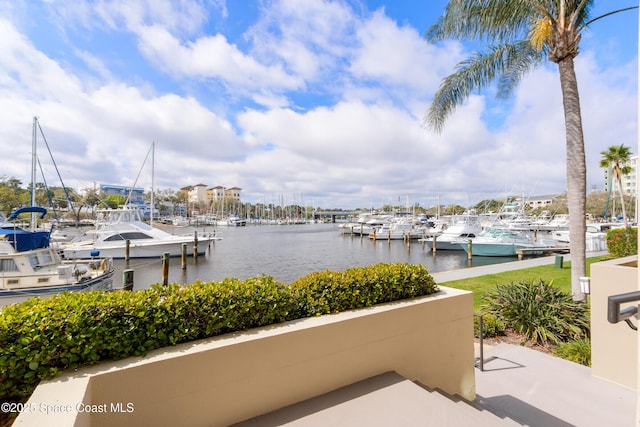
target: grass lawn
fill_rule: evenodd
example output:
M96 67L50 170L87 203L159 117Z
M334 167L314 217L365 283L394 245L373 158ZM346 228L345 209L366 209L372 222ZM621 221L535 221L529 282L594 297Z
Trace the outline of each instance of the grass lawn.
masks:
M571 273L570 262L565 262L562 268L557 268L554 264L523 269L521 270L509 271L497 274L492 274L464 279L439 283L443 286L467 290L474 292L474 310L478 311L483 302L482 297L489 291L493 290L497 284L506 284L524 281L530 282L531 281L537 282L541 280L547 282L551 282L565 292L571 294ZM590 272L590 266L592 263L611 259L610 255L606 255L597 257L587 258L587 276Z

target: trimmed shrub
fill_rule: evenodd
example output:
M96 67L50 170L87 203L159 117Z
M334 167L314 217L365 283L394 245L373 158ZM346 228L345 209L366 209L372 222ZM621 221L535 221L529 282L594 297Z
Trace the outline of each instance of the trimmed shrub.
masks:
M5 307L0 313L0 401L19 400L29 396L40 380L53 377L67 369L73 369L105 360L144 355L151 350L176 344L310 316L370 306L375 304L437 292L434 282L423 265L380 264L369 267L337 272L325 272L310 275L289 286L267 276L252 278L243 281L234 279L183 286L172 284L168 286L154 285L149 289L132 292L92 292L59 294L46 299L33 298L23 303Z
M567 360L587 366L591 367L591 350L590 339L586 338L581 338L583 339L574 340L559 344L556 348L555 352L556 356L560 357Z
M612 256L616 258L629 256L637 254L638 243L637 228L617 228L608 230L606 236L607 249Z
M329 271L313 273L299 279L289 286L297 293L301 305L300 312L308 316L316 316L370 306L375 304L410 298L433 293L439 291L432 276L428 273L427 268L421 265L397 264L379 264L374 266L353 268L341 272Z
M590 329L589 314L588 306L584 303L573 301L572 296L563 292L551 284L541 280L539 283L525 282L497 285L495 290L487 293L483 298L485 302L482 308L483 313L493 314L511 328L533 343L545 345L549 343L556 344L570 340L588 337Z

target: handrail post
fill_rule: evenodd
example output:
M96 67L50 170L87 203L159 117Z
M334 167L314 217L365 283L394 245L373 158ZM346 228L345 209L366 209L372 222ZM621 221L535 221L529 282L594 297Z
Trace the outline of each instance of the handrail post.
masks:
M482 314L474 313L474 317L478 317L479 319L479 349L480 353L479 360L479 368L481 372L484 371L484 364L483 343L483 316Z

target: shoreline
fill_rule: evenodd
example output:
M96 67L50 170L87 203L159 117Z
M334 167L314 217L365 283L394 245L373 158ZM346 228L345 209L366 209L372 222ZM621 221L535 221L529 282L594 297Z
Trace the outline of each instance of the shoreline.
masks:
M507 271L511 271L552 264L555 262L555 255L552 254L547 256L531 258L520 261L516 260L509 262L459 269L454 270L430 273L437 283L442 283L486 275L499 273ZM597 252L591 252L587 253L587 258L607 255L609 251L601 251ZM558 255L563 257L564 261L570 261L570 254Z

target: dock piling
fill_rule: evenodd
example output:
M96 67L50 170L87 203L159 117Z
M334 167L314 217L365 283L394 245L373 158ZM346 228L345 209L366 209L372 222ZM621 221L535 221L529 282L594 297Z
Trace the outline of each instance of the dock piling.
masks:
M198 240L197 231L194 231L194 243L193 252L194 260L196 260L197 262L198 252Z
M132 269L127 269L123 271L123 289L127 291L131 291L133 290L134 282L134 270Z
M162 284L165 286L169 285L168 284L169 267L170 253L167 252L163 254L162 261Z
M128 238L125 243L125 262L127 262L128 263L130 259L130 241Z

